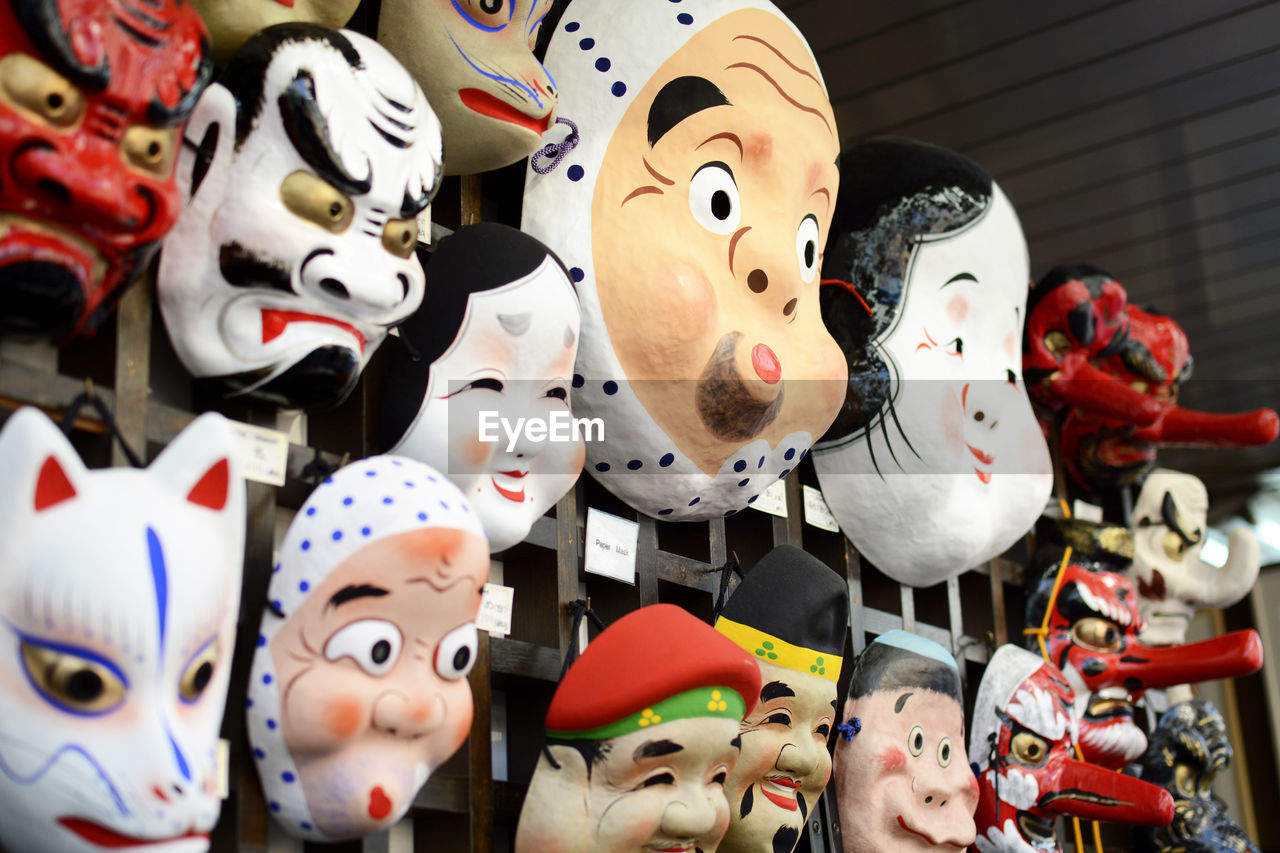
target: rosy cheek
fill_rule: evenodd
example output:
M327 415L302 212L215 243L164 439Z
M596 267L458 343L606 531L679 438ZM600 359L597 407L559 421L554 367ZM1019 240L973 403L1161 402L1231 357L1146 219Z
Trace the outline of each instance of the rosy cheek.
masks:
M964 443L964 412L956 396L948 391L943 397L939 415L948 453L954 456L962 458L965 452Z
M755 133L748 138L745 151L745 158L759 165L767 163L772 156L773 142L772 136L767 133Z
M481 466L488 458L493 444L480 441L478 432L465 437L461 442L461 452L464 460L469 467L475 468Z
M970 772L969 777L969 788L972 795L976 800L980 795L980 789L977 777L974 777Z
M1011 331L1006 337L1004 341L1003 347L1005 355L1012 361L1015 357L1015 350L1016 342L1014 332Z
M948 316L952 323L957 326L962 325L969 312L969 303L966 297L962 295L956 295L947 303L946 310Z
M362 710L359 701L353 698L339 698L330 702L325 709L324 714L325 725L328 731L335 739L344 740L353 736L360 727L362 720Z
M905 755L902 750L896 747L889 747L882 752L877 759L884 773L891 773L901 769L905 764Z

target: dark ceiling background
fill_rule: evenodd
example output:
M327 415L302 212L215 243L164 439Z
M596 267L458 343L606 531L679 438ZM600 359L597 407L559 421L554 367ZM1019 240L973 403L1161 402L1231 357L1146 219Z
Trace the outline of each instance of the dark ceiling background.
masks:
M994 175L1020 212L1036 278L1058 263L1090 263L1107 270L1127 287L1131 301L1176 317L1190 337L1195 372L1182 391L1182 405L1219 413L1280 405L1280 87L1280 3L1231 0L776 0L806 35L820 63L844 141L884 134L909 136L952 148L980 162ZM1235 509L1255 490L1256 472L1280 465L1280 443L1245 451L1163 450L1160 463L1200 475L1213 495L1215 518Z

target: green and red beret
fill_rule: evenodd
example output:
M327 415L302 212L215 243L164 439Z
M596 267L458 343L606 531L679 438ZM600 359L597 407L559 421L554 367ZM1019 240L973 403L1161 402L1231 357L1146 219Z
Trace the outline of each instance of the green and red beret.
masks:
M760 670L751 656L734 642L677 606L657 603L626 614L597 637L567 671L553 698L545 721L549 737L561 740L605 740L673 720L704 717L740 719L756 705L761 687Z

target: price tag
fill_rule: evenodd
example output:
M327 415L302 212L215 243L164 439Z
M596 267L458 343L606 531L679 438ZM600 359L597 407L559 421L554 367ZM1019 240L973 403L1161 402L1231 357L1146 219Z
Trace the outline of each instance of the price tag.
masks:
M512 617L514 588L492 583L486 583L483 588L482 600L476 622L477 628L488 631L491 635L506 637L510 632Z
M236 458L242 475L247 479L275 486L284 486L289 444L287 435L279 431L232 421L233 431L236 437Z
M215 766L218 799L226 800L229 796L229 766L230 742L225 739L218 739L215 757Z
M585 557L585 570L590 573L601 575L633 585L635 584L635 566L638 537L638 523L592 508L588 508L586 528Z
M839 532L840 528L826 503L821 491L805 484L803 488L804 517L807 524L832 532Z
M786 488L783 480L777 480L759 495L757 499L750 507L762 512L784 518L788 517L786 501Z
M1103 523L1103 512L1101 507L1078 499L1073 502L1073 518L1083 521L1097 523Z

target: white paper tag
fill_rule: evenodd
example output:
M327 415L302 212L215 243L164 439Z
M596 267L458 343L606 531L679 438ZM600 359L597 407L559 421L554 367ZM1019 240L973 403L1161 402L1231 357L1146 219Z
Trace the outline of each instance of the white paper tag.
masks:
M275 486L284 486L287 466L289 440L285 433L275 430L231 421L236 439L236 457L242 476L247 479Z
M586 526L585 568L587 572L609 577L631 585L635 585L635 566L638 537L638 523L592 508L588 508Z
M1101 507L1078 499L1073 501L1073 518L1078 520L1095 523L1103 523L1103 511Z
M514 588L492 583L486 583L483 588L482 600L476 622L476 627L493 635L505 637L511 632Z
M229 766L230 744L228 740L220 738L217 742L215 761L217 795L222 801L229 797Z
M750 504L750 507L765 513L784 518L788 518L785 482L779 479L762 492L754 503Z
M804 517L807 524L832 532L839 532L840 528L826 503L821 491L805 484L803 488Z

